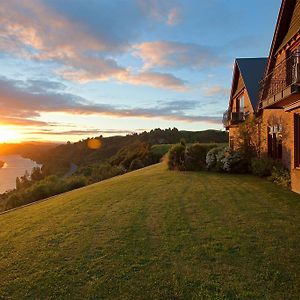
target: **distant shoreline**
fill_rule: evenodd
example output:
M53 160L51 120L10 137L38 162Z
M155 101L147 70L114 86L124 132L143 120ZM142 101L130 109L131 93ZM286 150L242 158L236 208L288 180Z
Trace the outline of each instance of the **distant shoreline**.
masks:
M5 162L1 161L0 162L0 169L4 166Z

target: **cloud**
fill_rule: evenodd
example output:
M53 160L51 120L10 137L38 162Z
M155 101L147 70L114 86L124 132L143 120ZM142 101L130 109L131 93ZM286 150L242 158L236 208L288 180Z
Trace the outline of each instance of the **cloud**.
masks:
M112 134L116 135L131 134L136 132L140 132L142 130L117 130L113 129L103 130L96 129L78 130L58 131L49 130L45 129L46 130L34 131L30 132L30 134L39 135L84 135L82 136L88 135L99 136L105 134Z
M151 86L153 87L182 90L185 84L184 81L171 74L165 73L151 73L139 72L132 74L129 68L119 65L115 57L117 54L125 53L131 49L129 43L124 38L112 38L105 32L105 28L100 28L97 34L91 29L81 23L68 18L61 14L57 10L45 5L41 0L31 1L22 1L12 0L1 3L0 10L0 51L39 61L53 61L60 65L58 73L66 79L80 82L97 81L102 81L112 79L130 84Z
M213 85L215 86L204 87L203 89L205 96L212 97L217 96L228 97L229 95L230 89L224 87L219 85Z
M167 24L171 26L173 26L177 24L181 21L181 12L179 8L177 7L175 7L171 9L168 15Z
M18 126L45 126L49 125L48 123L41 121L30 119L23 118L19 118L7 117L0 115L0 125L3 126L9 125Z
M10 80L6 78L0 77L0 116L16 119L24 119L24 125L27 121L29 125L35 125L31 121L40 116L40 112L62 112L72 114L97 115L101 115L126 118L130 117L147 118L159 118L169 120L174 120L188 122L199 122L220 123L220 117L208 116L191 115L187 113L195 110L199 104L198 101L185 100L164 102L158 102L151 107L128 107L106 104L92 102L75 95L59 91L55 91L46 88L42 90L40 89L36 92L32 90L32 85L16 80ZM48 84L53 87L53 82ZM44 83L44 86L49 86Z
M137 0L137 2L143 13L147 16L149 16L154 19L160 22L164 22L166 24L170 26L173 26L177 24L181 21L181 10L179 6L175 1L167 0L162 1L160 0Z
M134 74L126 75L126 78L120 80L123 80L132 84L141 85L139 84L147 85L155 87L166 88L175 90L179 91L183 91L187 90L186 82L177 77L172 74L168 73L152 72L142 72L138 74Z
M134 45L134 54L143 60L145 69L155 68L156 67L174 69L181 69L185 68L202 69L219 65L224 63L223 58L219 56L209 47L191 43L185 43L169 41L156 41L152 42L146 42Z

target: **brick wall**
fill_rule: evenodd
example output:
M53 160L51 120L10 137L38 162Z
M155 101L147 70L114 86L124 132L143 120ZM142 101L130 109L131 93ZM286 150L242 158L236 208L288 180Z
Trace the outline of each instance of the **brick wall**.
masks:
M282 155L282 161L285 166L291 171L292 185L292 190L300 193L300 170L295 169L294 162L294 113L300 114L300 109L295 110L290 112L286 112L282 109L264 109L261 118L261 128L260 132L261 142L261 150L263 154L267 154L268 151L267 146L268 126L279 124L283 125L282 126L282 144L283 148Z

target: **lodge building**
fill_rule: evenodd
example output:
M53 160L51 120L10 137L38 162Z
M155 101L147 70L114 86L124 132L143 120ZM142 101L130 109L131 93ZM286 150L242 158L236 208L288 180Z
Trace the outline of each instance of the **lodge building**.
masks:
M239 127L249 116L254 115L258 118L257 137L261 155L266 154L272 158L280 160L291 171L291 183L293 191L300 193L300 0L283 0L281 5L274 35L268 58L237 59L234 68L231 93L228 111L224 117L225 126L229 131L230 146L234 149L236 140L238 138L237 133Z

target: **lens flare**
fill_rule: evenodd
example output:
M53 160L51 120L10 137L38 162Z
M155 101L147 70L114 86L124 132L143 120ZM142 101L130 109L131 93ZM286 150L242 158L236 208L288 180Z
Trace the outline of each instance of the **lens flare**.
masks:
M90 139L87 144L88 146L88 148L93 149L100 149L102 145L101 140L97 139Z

